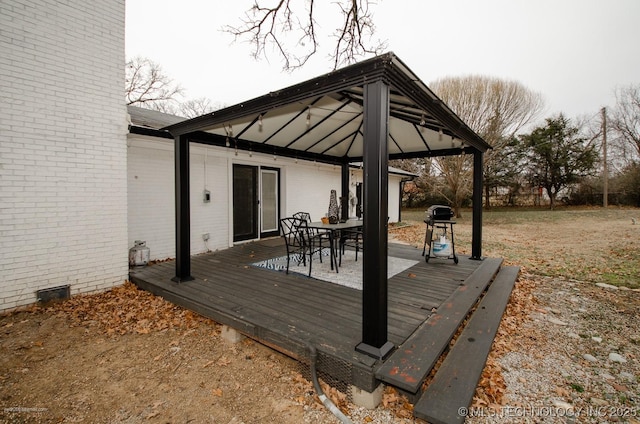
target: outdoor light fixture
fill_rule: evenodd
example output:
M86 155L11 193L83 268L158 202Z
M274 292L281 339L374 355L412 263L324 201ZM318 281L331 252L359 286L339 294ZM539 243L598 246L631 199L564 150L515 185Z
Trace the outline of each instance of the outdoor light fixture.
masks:
M420 123L421 126L424 126L426 123L426 121L424 113L422 113Z
M309 105L307 109L306 124L308 129L310 125L311 115L311 109Z
M264 115L260 114L258 120L258 124L259 132L262 132L263 128L263 116Z
M439 130L439 141L442 141L443 137L443 132L441 127Z
M233 137L233 129L231 125L230 124L228 129L225 123L224 127L225 131L227 136L226 135L225 145L226 147L230 147L230 142L229 138L232 137Z

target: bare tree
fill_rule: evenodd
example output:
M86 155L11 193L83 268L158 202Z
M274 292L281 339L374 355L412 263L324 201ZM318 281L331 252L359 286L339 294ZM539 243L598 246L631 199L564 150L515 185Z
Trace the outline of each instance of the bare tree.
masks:
M162 109L167 107L173 102L177 102L177 98L183 94L183 88L166 75L164 74L160 65L147 58L141 57L135 57L127 62L126 67L125 91L126 105L135 105L163 111Z
M464 77L448 77L431 82L430 86L439 97L477 133L494 148L484 154L484 181L486 206L490 207L490 197L491 189L511 184L504 178L515 173L503 168L516 162L516 158L505 157L505 153L513 152L515 154L518 150L509 148L514 135L533 122L544 110L544 101L542 95L528 89L519 82L484 76L468 76ZM460 181L452 176L447 176L453 186L460 187ZM461 172L463 168L459 166L442 166L443 170L452 169ZM458 175L462 178L467 176Z
M640 159L640 85L631 85L617 88L615 92L616 100L616 105L613 111L613 118L610 125L617 135L618 139L619 147L622 151L622 155L628 159L631 158Z
M460 155L462 156L452 156L438 157L434 158L434 168L439 177L436 181L440 183L435 184L433 188L441 195L447 199L453 207L456 217L462 218L461 208L465 199L471 194L472 174L471 157Z
M236 40L247 38L253 47L252 56L257 59L261 57L268 58L268 46L273 48L284 61L283 69L290 71L302 67L318 50L320 37L318 31L320 26L316 20L318 3L313 0L298 2L291 0L278 0L274 6L264 6L267 1L255 0L254 5L248 10L238 26L225 26L222 30L233 35ZM375 28L369 7L375 3L370 0L337 0L332 3L338 8L341 16L340 24L331 36L335 39L335 47L331 56L335 69L344 64L353 63L357 58L370 54L381 54L386 48L386 42L378 40L374 41Z
M205 97L199 97L201 98L191 99L186 101L179 104L176 114L188 118L192 118L209 113L222 108L224 105L218 102L214 102L210 99Z

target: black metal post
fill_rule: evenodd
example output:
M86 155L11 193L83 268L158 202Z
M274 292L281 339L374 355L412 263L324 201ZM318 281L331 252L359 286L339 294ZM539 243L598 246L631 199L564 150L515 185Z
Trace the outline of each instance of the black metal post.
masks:
M189 196L190 185L189 140L182 136L179 136L174 139L175 169L175 217L176 239L176 275L172 280L177 282L181 282L193 280L191 275L190 250L190 194Z
M363 267L362 342L356 346L356 351L378 359L383 359L395 348L387 339L388 310L387 312L387 230L388 208L388 147L389 87L382 80L364 85L364 142L363 151L364 173L364 206L363 229L364 246Z
M341 214L340 219L344 221L348 220L349 214L349 181L350 177L349 164L345 161L341 166L341 198L340 196Z
M483 177L483 152L482 152L474 148L473 159L473 190L472 201L473 205L472 228L472 252L471 259L478 260L482 260L482 213Z

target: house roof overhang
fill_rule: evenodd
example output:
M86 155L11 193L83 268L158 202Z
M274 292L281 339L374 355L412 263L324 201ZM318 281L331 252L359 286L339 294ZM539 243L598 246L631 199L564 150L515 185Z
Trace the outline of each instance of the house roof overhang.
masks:
M295 85L207 114L163 127L174 137L184 137L189 140L278 155L334 163L349 163L363 160L363 145L364 85L380 81L389 86L388 159L399 159L460 154L477 150L483 152L491 147L472 130L397 57L391 52L376 57Z

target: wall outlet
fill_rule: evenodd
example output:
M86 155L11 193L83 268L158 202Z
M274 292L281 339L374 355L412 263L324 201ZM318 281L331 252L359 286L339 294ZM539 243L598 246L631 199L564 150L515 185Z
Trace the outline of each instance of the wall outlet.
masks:
M210 237L209 233L203 233L202 235L203 241L208 241Z

